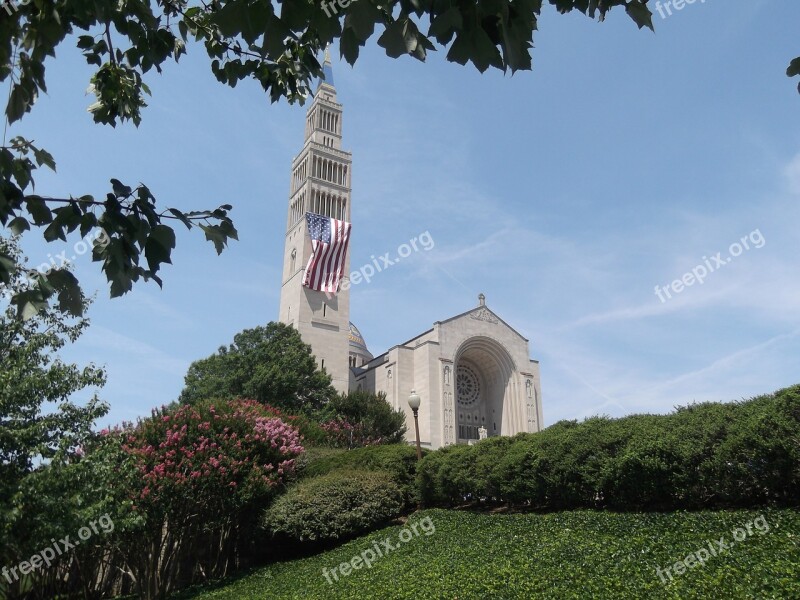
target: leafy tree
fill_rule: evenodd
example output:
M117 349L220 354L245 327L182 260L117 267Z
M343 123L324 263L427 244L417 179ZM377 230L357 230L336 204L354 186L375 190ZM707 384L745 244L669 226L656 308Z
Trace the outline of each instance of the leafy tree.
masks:
M306 411L321 407L336 395L329 376L318 369L310 347L303 342L298 332L292 327L281 323L271 322L266 326L245 330L235 336L233 344L228 347L221 347L216 355L192 363L185 378L185 386L178 401L191 404L203 399L244 397L254 399L262 403L292 411Z
M6 305L0 314L0 481L6 490L32 469L37 461L52 459L76 448L89 433L93 421L107 413L107 406L95 396L82 408L68 401L72 394L88 387L102 387L105 382L105 371L92 365L80 369L77 365L65 363L53 355L68 342L75 342L89 324L86 319L71 319L59 308L46 309L25 322L17 320L6 299L0 301ZM29 288L31 284L22 270L18 268L11 276L10 285L0 285L0 289L6 296ZM17 260L20 253L16 241L0 238L0 249Z
M0 251L11 258L17 268L10 273L8 283L0 285L0 434L0 549L0 561L13 553L28 540L30 531L18 523L26 514L19 508L28 502L20 491L25 481L43 469L42 465L62 464L90 437L92 424L107 412L108 407L95 396L83 407L68 401L71 395L86 388L101 387L105 382L105 371L92 365L83 368L62 361L55 355L66 343L75 341L89 324L85 318L73 319L59 307L46 308L25 321L18 320L7 299L13 294L25 292L33 285L23 268L17 240L0 238ZM86 306L88 302L80 297L81 305Z
M40 93L46 92L46 64L63 42L74 40L89 64L98 66L89 83L96 100L89 108L95 122L112 126L129 121L138 126L149 90L143 77L169 60L179 61L190 42L202 43L210 60L210 69L217 80L232 87L248 77L258 82L273 102L282 98L302 102L310 94L312 81L323 74L316 56L324 46L337 39L342 56L353 65L365 43L379 31L378 44L393 58L408 54L422 61L436 45L447 49L447 60L463 65L470 62L482 72L491 67L512 72L531 69L531 50L544 0L437 1L427 0L284 0L277 4L269 0L217 0L194 3L188 0L122 1L66 0L8 0L0 22L0 81L12 81L5 114L11 124L30 112ZM168 263L177 238L170 223L178 221L188 228L199 227L219 252L238 235L228 214L232 206L185 213L173 208L159 208L149 188L142 183L132 188L114 178L104 200L87 194L44 196L33 193L35 169L45 167L55 170L55 160L49 153L21 136L0 147L0 222L17 235L40 226L47 241L62 240L79 228L83 236L94 227L102 228L109 243L94 250L93 259L101 263L113 297L127 293L138 279L161 281L158 274L161 264ZM576 11L603 21L612 8L624 9L639 28L654 28L647 0L546 0L561 13ZM28 316L48 302L55 290L77 297L80 284L72 277L44 277L44 283L12 298L20 316ZM0 254L0 281L7 282L13 266L9 256ZM800 57L789 64L788 76L800 75ZM72 314L81 314L80 302L69 305ZM427 34L419 28L427 23Z
M405 422L405 414L400 410L395 411L386 400L386 395L382 392L375 394L360 390L337 396L325 409L328 414L333 413L333 417L322 422L322 427L327 431L331 442L336 446L350 448L381 444L389 444L402 442L407 429Z

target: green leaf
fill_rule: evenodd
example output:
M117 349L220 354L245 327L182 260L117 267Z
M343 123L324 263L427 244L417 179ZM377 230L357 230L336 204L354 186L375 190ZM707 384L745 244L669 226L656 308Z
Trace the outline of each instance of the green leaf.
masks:
M11 303L17 307L17 317L24 321L28 320L47 308L47 295L40 289L33 289L20 292L12 298Z
M31 92L33 92L33 98L35 98L35 88L26 90L21 84L14 84L6 109L6 115L10 123L16 122L30 110L33 103Z
M112 188L115 195L119 198L124 198L130 196L133 190L128 186L126 186L116 179L111 179Z
M72 273L65 269L56 269L47 274L47 278L48 282L56 291L58 295L59 309L72 315L78 317L82 316L84 307L82 292L78 281Z
M281 19L272 14L267 20L264 32L263 46L262 55L265 55L272 60L278 60L285 52L285 46L284 41L289 34L289 30Z
M351 28L347 28L343 30L339 43L340 55L352 66L356 61L359 55L359 42Z
M94 37L89 35L83 35L78 37L77 48L85 50L91 48L95 42Z
M9 222L7 226L11 231L13 235L19 235L26 231L30 229L29 222L25 218L21 217L16 217Z
M199 224L199 226L205 233L206 239L214 244L217 254L220 255L226 246L229 235L222 227L215 225L210 225Z
M119 269L113 276L109 278L111 284L110 293L110 297L113 298L119 297L130 291L132 288L132 278L124 271Z
M26 206L29 213L33 219L34 225L39 226L45 225L51 222L53 218L52 213L42 197L30 195L25 197Z
M356 0L350 4L344 23L344 30L351 29L362 46L370 36L372 36L376 22L382 20L382 12L369 0Z
M799 57L792 60L787 70L787 76L792 77L800 75L800 57Z
M440 43L444 44L449 43L454 33L462 28L463 24L463 20L460 10L456 7L452 7L435 18L431 23L428 34L436 38Z
M654 27L652 21L652 13L646 5L646 0L643 2L640 0L631 0L625 7L628 14L634 21L637 25L639 29L646 27L654 31Z
M395 58L411 52L416 48L409 48L405 34L405 24L403 20L398 20L387 26L384 32L380 37L377 42L379 46L383 47L386 51L388 57Z
M458 34L447 55L448 60L464 65L470 60L482 74L490 66L494 66L499 69L503 70L503 63L502 58L498 50L482 27L475 25L469 30L465 30Z
M43 233L43 236L47 242L52 242L57 239L61 239L62 241L66 241L66 236L64 232L64 228L58 221L54 220L45 230Z
M97 219L94 213L88 212L83 215L81 219L80 230L81 237L85 237L93 229L97 226Z
M174 231L170 227L161 224L154 227L147 239L145 246L145 256L148 263L149 269L155 273L159 268L162 263L166 263L171 264L171 252L175 247L176 240Z
M16 263L12 256L3 251L0 251L0 283L7 285L11 282L11 276L14 272L16 268Z
M176 218L182 222L189 230L193 227L191 222L182 211L173 208L169 208L168 211L170 213Z
M52 155L46 151L42 149L34 149L34 154L37 165L41 167L41 166L45 165L53 171L56 171L56 164Z

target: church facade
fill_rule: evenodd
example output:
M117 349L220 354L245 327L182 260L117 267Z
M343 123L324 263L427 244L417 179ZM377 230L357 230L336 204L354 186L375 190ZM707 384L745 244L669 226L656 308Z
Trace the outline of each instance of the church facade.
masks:
M352 155L342 149L342 106L337 100L330 60L326 53L324 68L325 76L307 113L304 145L292 165L279 320L295 327L311 347L319 365L331 375L334 387L341 392L356 390L385 393L387 402L406 413L407 441L414 442L413 416L407 401L413 389L422 398L419 419L421 445L433 449L456 443L472 443L482 437L540 431L543 424L539 362L530 359L529 342L488 307L482 293L476 306L462 314L434 323L431 329L374 357L357 328L349 320L349 253L344 256L343 279L335 295L303 286L305 270L314 251L309 235L305 213L314 213L350 223Z

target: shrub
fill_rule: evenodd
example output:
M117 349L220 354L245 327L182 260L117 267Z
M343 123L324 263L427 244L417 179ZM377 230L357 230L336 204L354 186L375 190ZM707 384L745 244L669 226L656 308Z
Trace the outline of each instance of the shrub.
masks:
M476 484L482 495L489 498L500 499L502 495L501 490L502 480L497 477L497 467L499 463L514 443L514 438L498 436L479 441L480 450L475 452L475 464Z
M603 494L602 505L615 509L645 509L668 508L682 495L677 492L676 466L681 464L681 455L674 436L670 435L670 422L666 416L645 415L621 420L617 427L628 436L627 443L615 455L608 457L599 486Z
M361 390L336 396L325 409L325 416L321 416L322 426L328 434L328 441L333 447L354 448L371 445L401 443L406 432L405 415L402 411L396 411L387 403L385 393L373 394Z
M399 515L403 508L403 493L388 473L364 471L336 471L329 474L303 480L293 486L265 512L262 521L263 527L274 534L303 542L341 540L356 536L374 529Z
M360 448L347 451L336 451L324 453L315 450L318 458L310 461L303 472L304 477L318 476L341 470L353 470L382 471L388 473L391 477L393 482L401 489L406 506L410 507L418 502L415 480L418 461L415 448L404 444L395 444Z
M703 403L680 408L671 415L635 415L619 419L593 417L582 422L562 421L536 434L520 434L513 438L490 438L474 445L443 448L426 456L418 470L417 483L424 504L450 506L473 498L552 509L609 508L620 510L671 510L772 504L797 505L800 491L800 385L777 392L740 403Z
M294 471L294 459L303 452L298 431L276 417L272 417L255 401L236 400L232 401L201 402L194 406L182 405L176 409L164 411L154 410L152 418L144 420L131 430L122 433L125 440L123 448L131 455L145 485L139 493L138 503L143 508L179 508L191 514L196 511L234 510L253 498L266 497Z
M746 506L772 502L784 505L796 505L800 496L800 385L778 391L774 397L762 396L747 404L740 417L732 425L730 434L721 444L713 460L720 494L724 501L733 505Z
M133 469L135 477L110 478L109 488L123 500L132 502L131 512L140 521L140 530L126 550L127 568L141 598L165 597L180 586L209 577L224 576L230 569L241 565L244 551L251 544L259 509L294 472L296 458L303 452L298 432L254 401L207 401L154 411L151 417L131 426L107 434L108 445L119 441L121 453L110 455Z
M475 446L457 445L440 449L425 456L418 467L417 482L420 498L425 505L439 505L452 506L483 495L476 478L475 463Z
M495 487L499 489L499 494L504 500L513 504L526 504L534 506L546 506L547 500L547 486L543 474L545 470L541 464L544 460L544 453L542 449L542 437L540 434L532 435L523 434L518 436L510 446L504 456L500 457L493 470L493 476L496 482Z

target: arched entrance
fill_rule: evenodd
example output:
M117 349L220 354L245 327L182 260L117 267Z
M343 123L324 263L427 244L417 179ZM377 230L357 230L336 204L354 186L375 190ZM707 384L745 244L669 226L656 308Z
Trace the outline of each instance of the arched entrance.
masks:
M458 443L465 443L479 439L479 429L484 427L488 436L505 435L512 433L512 413L516 391L514 376L516 368L508 352L497 342L489 338L477 337L464 342L455 357L455 371L456 395L455 402Z

